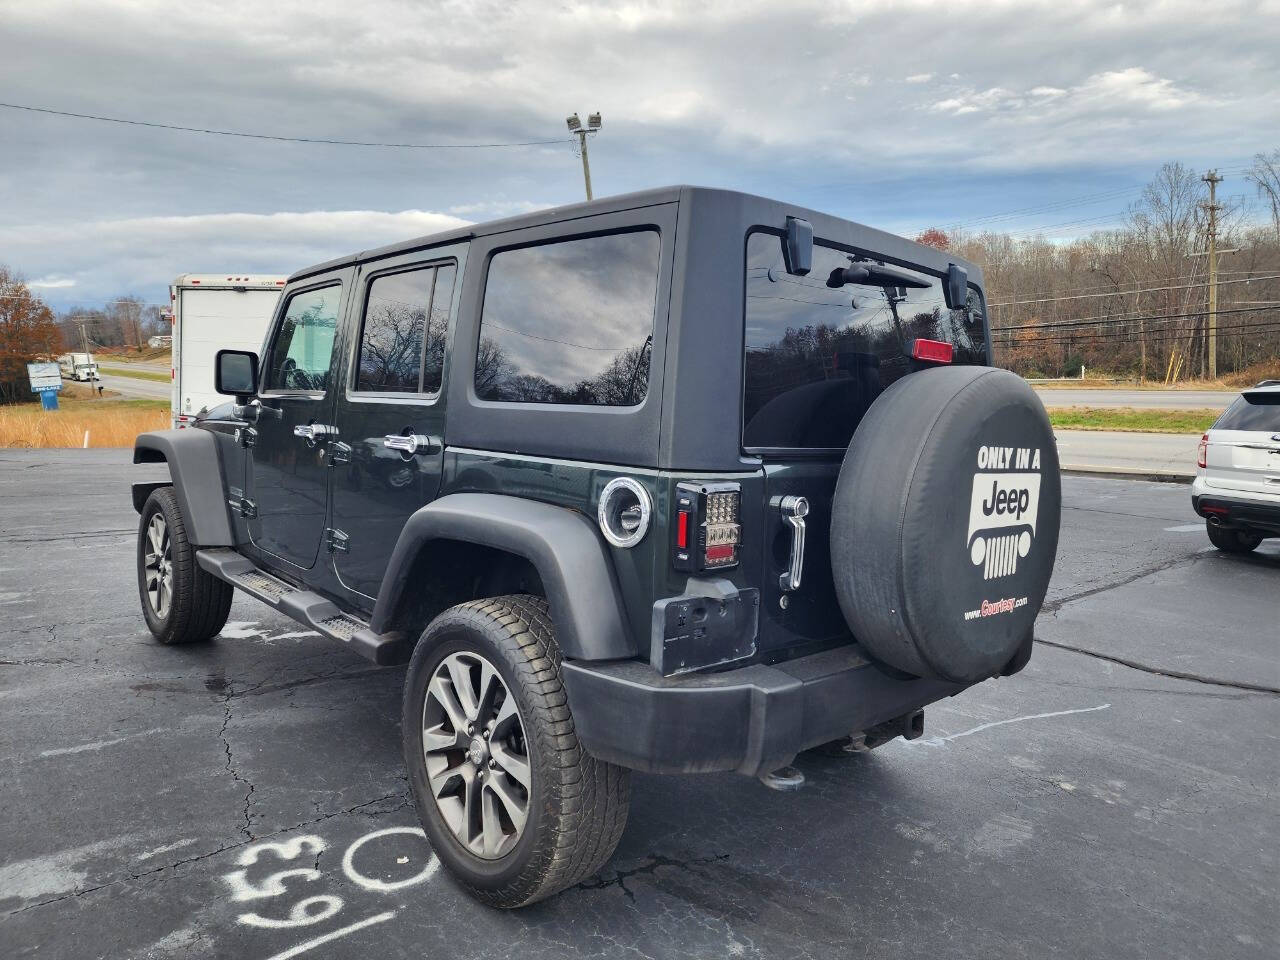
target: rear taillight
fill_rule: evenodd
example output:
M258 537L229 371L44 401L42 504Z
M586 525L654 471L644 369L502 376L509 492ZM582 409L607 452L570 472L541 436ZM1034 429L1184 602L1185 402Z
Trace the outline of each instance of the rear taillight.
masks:
M1198 448L1198 458L1197 463L1198 467L1203 469L1207 467L1207 456L1208 436L1206 432L1200 440Z
M915 339L912 345L912 357L921 361L944 364L951 364L953 357L953 345L946 342L924 339Z
M730 567L738 564L741 539L740 509L741 491L738 483L709 483L685 482L677 485L672 562L676 569L694 571Z

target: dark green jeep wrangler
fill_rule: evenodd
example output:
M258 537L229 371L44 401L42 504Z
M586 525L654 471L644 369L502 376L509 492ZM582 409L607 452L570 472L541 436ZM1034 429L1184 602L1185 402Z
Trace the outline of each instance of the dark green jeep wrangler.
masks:
M1043 408L1022 379L992 366L980 271L949 254L810 210L732 192L678 186L565 207L377 249L299 271L289 280L260 355L223 350L215 374L217 390L236 399L201 415L194 428L140 435L134 462L168 462L171 483L137 483L139 592L147 624L161 643L203 642L220 632L237 588L380 664L408 663L403 705L403 750L421 821L441 860L478 898L508 908L542 899L597 871L610 857L627 820L629 769L660 773L738 771L779 787L802 779L789 765L800 751L841 742L851 752L922 733L922 706L1025 666L1057 547L1061 488L1054 440Z

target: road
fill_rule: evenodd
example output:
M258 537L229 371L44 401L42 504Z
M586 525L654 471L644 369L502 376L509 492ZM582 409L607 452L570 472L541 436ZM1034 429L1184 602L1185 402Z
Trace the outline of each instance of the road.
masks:
M1055 429L1060 462L1064 469L1145 474L1156 477L1191 479L1195 475L1200 435L1096 431L1076 431Z
M1238 395L1238 391L1105 389L1050 388L1041 386L1035 388L1043 403L1048 407L1080 406L1097 407L1128 407L1140 409L1223 409Z
M171 383L167 382L109 374L100 374L101 384L107 389L116 391L125 396L132 397L142 397L152 399L163 399L167 401L171 398Z
M0 451L0 760L0 956L53 958L346 958L418 956L466 958L741 957L1048 957L1273 958L1280 935L1279 697L1280 681L1274 624L1280 543L1242 560L1211 551L1182 486L1067 476L1063 536L1036 652L1024 673L977 687L928 709L925 738L848 759L799 758L809 785L785 795L738 776L634 777L631 820L617 853L598 875L553 900L513 914L486 910L458 891L415 831L398 747L401 668L377 668L251 601L238 598L223 636L208 645L164 649L149 639L137 608L133 562L135 520L125 482L155 468L130 466L128 451Z

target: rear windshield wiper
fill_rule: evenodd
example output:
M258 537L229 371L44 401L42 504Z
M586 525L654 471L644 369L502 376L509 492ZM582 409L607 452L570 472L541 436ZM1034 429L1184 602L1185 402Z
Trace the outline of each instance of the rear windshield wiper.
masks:
M834 269L826 281L826 287L839 288L847 284L856 284L886 287L927 288L932 287L932 282L913 273L890 266L879 264L858 263L847 267Z

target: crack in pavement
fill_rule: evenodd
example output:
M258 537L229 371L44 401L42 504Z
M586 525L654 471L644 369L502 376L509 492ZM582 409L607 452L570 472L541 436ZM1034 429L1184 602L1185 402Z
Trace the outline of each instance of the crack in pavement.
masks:
M375 674L385 673L387 666L374 666L355 670L344 671L340 668L336 668L331 671L295 680L270 683L264 681L233 694L228 693L228 697L234 696L236 698L267 694L334 680L355 679Z
M62 534L52 534L26 537L21 535L0 537L0 544L48 543L74 541L83 539L125 535L137 533L133 527L128 529L90 531Z
M225 768L231 775L236 782L246 785L248 789L245 795L243 812L244 824L242 830L249 841L253 841L251 810L252 798L255 788L252 782L241 776L234 764L231 746L226 733L232 714L231 702L234 695L234 683L228 683L223 701L224 709L224 718L218 734L224 748L226 756Z
M1119 580L1044 603L1041 613L1055 614L1065 605L1128 585L1185 563L1194 563L1206 558L1201 553L1169 560L1151 567L1145 568Z
M1078 646L1036 637L1034 641L1040 644L1102 660L1152 675L1258 693L1280 695L1280 687L1246 681L1238 681L1202 675L1184 671L1162 668L1125 657L1103 653ZM1054 616L1067 604L1092 597L1133 583L1183 564L1193 564L1207 558L1208 554L1196 554L1174 559L1146 568L1116 582L1093 588L1046 603L1042 606L1042 613Z
M285 835L336 817L358 813L367 807L393 799L399 799L400 803L386 809L377 811L373 815L389 815L412 805L412 797L405 793L400 792L388 794L282 828L260 836L224 844L211 851L193 855L139 872L130 871L127 876L118 877L95 885L25 905L0 915L0 919L6 919L17 914L65 900L79 898L106 888L139 880L244 847L252 843Z
M709 857L678 860L658 854L650 854L646 862L632 869L616 871L615 876L609 879L589 880L580 882L574 888L589 891L600 890L615 886L619 887L630 901L635 901L635 894L626 884L627 880L637 876L652 876L659 868L670 867L688 872L697 873L695 867L729 860L729 854L715 855Z
M1209 685L1219 686L1251 692L1280 695L1280 687L1211 677L1178 670L1160 668L1131 659L1103 653L1076 646L1039 638L1035 638L1035 642L1059 649L1080 654L1140 671L1148 674Z

